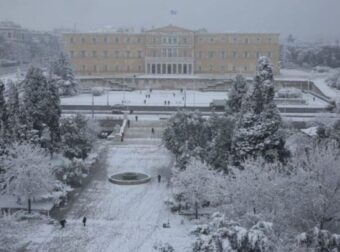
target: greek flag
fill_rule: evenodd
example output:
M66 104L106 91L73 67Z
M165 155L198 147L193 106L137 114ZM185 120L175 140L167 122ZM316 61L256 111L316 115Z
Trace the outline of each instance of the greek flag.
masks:
M173 15L177 15L177 11L175 10L170 10L170 14Z

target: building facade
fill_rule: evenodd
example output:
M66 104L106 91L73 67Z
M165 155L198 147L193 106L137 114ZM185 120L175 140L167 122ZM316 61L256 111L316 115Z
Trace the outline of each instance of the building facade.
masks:
M118 32L114 33L63 33L65 51L69 53L75 72L79 75L110 75L123 74L138 75L142 74L151 75L182 75L205 74L216 74L220 75L240 73L247 74L255 74L257 59L261 56L266 56L270 58L274 69L274 73L279 74L279 34L271 33L210 33L199 31L194 31L170 25L165 27L150 30L137 33Z

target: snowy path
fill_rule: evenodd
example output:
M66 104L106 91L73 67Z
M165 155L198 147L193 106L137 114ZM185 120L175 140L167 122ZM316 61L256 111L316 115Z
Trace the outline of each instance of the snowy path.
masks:
M67 224L65 230L56 225L44 237L40 237L38 243L32 243L27 247L31 251L85 251L150 252L154 251L152 247L157 241L168 242L174 246L177 251L186 252L191 243L189 235L190 225L183 220L185 224L181 224L182 218L169 212L164 203L170 191L165 180L159 185L154 178L149 184L130 186L120 186L109 183L106 177L116 172L125 171L134 171L145 172L154 177L158 175L158 169L165 169L171 165L171 157L166 149L161 146L161 142L157 135L151 137L151 132L145 130L148 126L141 123L136 126L131 129L132 133L130 139L128 131L125 142L110 146L107 162L106 170L96 177L82 193L72 207L67 216ZM88 225L83 228L81 220L84 215L88 218ZM165 230L161 225L167 222L169 217L171 228ZM155 128L160 129L156 123ZM136 132L140 132L139 136Z

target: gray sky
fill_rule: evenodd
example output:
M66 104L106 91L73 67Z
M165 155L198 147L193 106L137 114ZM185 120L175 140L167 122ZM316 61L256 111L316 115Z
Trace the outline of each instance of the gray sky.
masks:
M192 29L205 28L212 32L278 32L284 37L291 33L303 40L313 40L321 38L330 39L340 38L340 0L0 0L0 20L9 20L14 21L27 28L43 30L49 30L62 27L67 28L77 27L82 30L94 30L105 26L122 27L133 27L138 30L142 27L150 28L171 24L177 25ZM176 10L178 15L170 15L170 10Z

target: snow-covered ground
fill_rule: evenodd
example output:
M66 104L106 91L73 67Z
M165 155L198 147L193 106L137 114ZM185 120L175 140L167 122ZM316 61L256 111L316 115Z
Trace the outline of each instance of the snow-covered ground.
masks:
M109 100L109 105L119 104L134 105L157 106L184 106L185 98L186 96L186 106L209 106L209 103L214 99L227 99L227 92L210 92L190 91L186 91L181 92L178 90L155 90L151 92L144 90L139 91L133 91L129 92L119 91L111 91L100 96L94 96L94 105L107 105L107 100ZM81 94L73 97L65 97L61 98L61 104L66 105L92 105L92 94ZM150 94L150 99L145 97ZM163 105L166 100L167 105ZM167 102L170 101L170 104Z
M79 252L92 251L143 252L152 252L154 244L159 241L168 242L173 245L176 251L189 251L192 239L189 234L192 225L180 216L171 214L163 202L168 199L171 190L165 180L159 185L155 178L160 171L168 168L172 162L171 154L161 145L161 139L151 133L150 129L155 125L156 130L160 130L159 122L133 122L131 132L127 132L125 141L109 146L106 166L81 193L66 216L67 223L65 228L61 229L59 225L48 225L44 221L28 222L19 222L6 225L5 221L0 219L0 242L13 240L17 239L24 251L39 251L44 252L48 251ZM153 177L151 182L143 185L125 186L111 184L107 178L114 173L122 171L133 171L147 173ZM84 215L88 218L87 226L83 227L81 222ZM172 228L163 228L162 224L169 221Z

